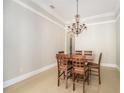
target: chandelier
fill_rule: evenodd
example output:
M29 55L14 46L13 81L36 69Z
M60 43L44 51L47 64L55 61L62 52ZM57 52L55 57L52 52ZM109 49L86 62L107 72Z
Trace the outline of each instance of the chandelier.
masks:
M80 24L80 15L78 13L78 0L77 1L77 14L75 16L75 23L72 23L72 25L68 26L68 30L72 32L78 36L78 34L79 34L85 30L87 30L87 28L85 24Z

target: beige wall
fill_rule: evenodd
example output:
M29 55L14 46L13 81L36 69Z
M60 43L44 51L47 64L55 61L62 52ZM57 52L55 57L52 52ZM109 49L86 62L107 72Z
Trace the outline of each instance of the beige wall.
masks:
M120 68L120 16L119 16L116 21L116 35L117 39L116 46L117 60L116 60L118 68Z
M3 71L4 75L3 74L4 81L9 80L16 77L27 73L38 69L43 67L43 66L51 64L56 62L55 55L56 54L58 50L64 50L64 39L65 34L64 29L59 27L59 26L52 23L38 15L19 5L11 0L4 0L4 5L3 9L4 13L3 12L4 19L3 35L4 45L3 43L4 51L4 55L3 53L4 58L3 67L4 67Z
M98 24L92 25L88 25L88 27L87 31L86 31L82 33L77 37L76 38L75 45L76 49L83 50L93 50L93 51L96 56L97 57L95 57L97 61L98 57L98 56L101 51L103 54L102 63L110 65L113 64L111 65L116 65L116 35L115 22L107 22L109 23Z

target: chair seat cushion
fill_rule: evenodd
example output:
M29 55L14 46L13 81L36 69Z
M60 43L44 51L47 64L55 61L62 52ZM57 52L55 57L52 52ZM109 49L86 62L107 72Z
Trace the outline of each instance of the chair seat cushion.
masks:
M84 68L79 67L74 67L73 72L74 73L80 74L84 74L84 72L85 71L85 72L88 71L88 67L86 67L84 71L84 69Z

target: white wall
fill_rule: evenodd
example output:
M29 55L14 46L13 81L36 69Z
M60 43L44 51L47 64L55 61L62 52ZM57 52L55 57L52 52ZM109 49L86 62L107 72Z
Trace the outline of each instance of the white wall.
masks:
M88 25L88 27L87 31L83 32L77 37L76 36L75 46L78 51L78 49L81 50L92 50L96 56L95 58L96 58L95 60L99 59L98 58L99 53L102 52L103 54L102 63L110 65L112 65L110 64L115 65L116 63L116 35L115 22L110 22L101 24Z
M38 69L43 67L43 66L51 64L56 62L55 55L56 54L58 50L64 50L64 39L65 34L64 29L59 27L59 26L52 23L38 15L32 12L17 4L11 0L5 0L3 1L4 5L3 9L4 13L3 12L4 19L3 26L4 24L3 30L4 28L3 35L4 45L3 43L4 51L4 55L3 53L4 58L3 67L4 67L3 71L4 75L3 74L4 81L9 80L16 77L24 74Z

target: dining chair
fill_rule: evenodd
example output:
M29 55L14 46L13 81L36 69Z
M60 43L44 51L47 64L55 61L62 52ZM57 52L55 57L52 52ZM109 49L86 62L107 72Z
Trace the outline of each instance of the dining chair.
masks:
M100 53L99 56L98 63L93 63L95 62L89 63L88 67L89 65L90 72L90 76L93 75L98 76L99 80L99 84L101 84L101 80L100 69L100 65L102 57L102 53Z
M73 81L73 92L75 89L75 80L79 78L77 78L78 76L79 74L82 78L83 82L83 93L85 93L85 82L87 81L89 85L89 71L88 67L86 63L85 56L81 55L73 55L72 59L73 57L72 63L73 67L72 71Z
M77 55L82 55L82 51L80 50L76 50L75 53Z
M62 50L57 52L59 53L58 54L64 55L66 53ZM64 76L64 80L65 78L65 72L63 72Z
M60 84L60 79L62 79L61 76L64 75L64 78L66 82L66 88L68 88L68 82L69 74L71 73L72 69L72 65L68 63L68 56L65 54L56 54L57 63L58 69L58 87Z

